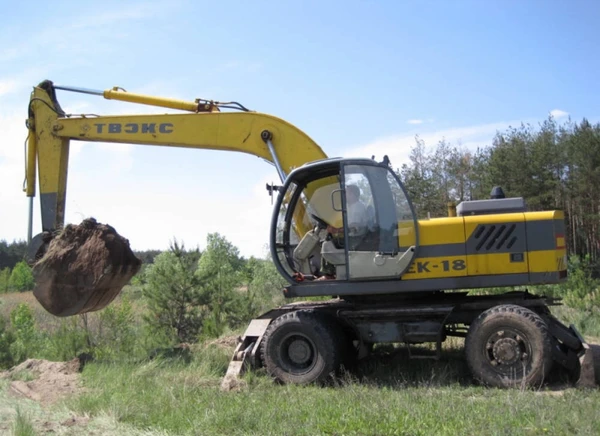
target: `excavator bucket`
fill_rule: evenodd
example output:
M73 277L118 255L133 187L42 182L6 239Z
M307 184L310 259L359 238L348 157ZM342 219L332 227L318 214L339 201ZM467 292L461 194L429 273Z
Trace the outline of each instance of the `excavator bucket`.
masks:
M119 235L113 227L98 223L92 218L84 220L80 225L67 225L61 232L49 242L42 257L32 266L35 283L33 294L42 306L53 315L63 317L99 310L107 306L119 294L121 290L140 269L141 262L130 249L128 240Z

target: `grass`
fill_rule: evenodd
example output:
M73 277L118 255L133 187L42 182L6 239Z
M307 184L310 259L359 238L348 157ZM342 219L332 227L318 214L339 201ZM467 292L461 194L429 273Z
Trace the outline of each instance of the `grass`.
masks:
M282 386L274 384L261 369L246 374L241 392L220 392L219 386L231 356L232 349L217 344L194 347L191 362L175 359L159 359L140 362L88 363L82 375L86 391L80 396L45 410L29 400L16 399L8 394L9 380L0 380L0 429L19 434L39 434L46 422L59 423L51 428L57 434L175 435L220 434L334 435L371 434L427 435L588 434L600 434L600 390L581 390L564 386L564 375L559 373L554 381L537 389L517 390L489 389L474 384L463 357L461 340L454 339L445 343L441 361L409 360L406 350L390 346L377 346L375 358L364 360L353 372L345 374L332 386L322 388L314 386ZM552 312L567 324L572 323L587 337L600 338L600 316L595 312L585 312L565 307L553 307ZM31 294L11 294L2 296L0 312L6 313ZM39 327L51 330L53 322L35 310ZM72 417L86 417L73 427L61 425ZM12 378L29 382L32 375L26 372ZM141 309L135 300L136 314ZM35 301L30 307L40 307Z
M224 374L229 356L225 349L209 348L199 351L190 365L177 361L152 361L142 365L122 364L89 364L82 375L89 392L69 404L75 411L93 416L111 415L120 422L135 428L180 435L195 434L282 434L286 435L341 434L377 435L382 434L416 435L497 434L600 434L600 392L596 390L578 390L573 388L557 391L550 387L534 390L507 390L483 388L472 383L465 364L457 350L447 349L439 362L407 360L404 350L382 347L378 359L367 362L355 373L346 375L336 384L328 387L275 385L262 371L247 374L245 387L239 392L224 393L219 390L220 377Z
M37 434L35 430L34 426L29 416L18 408L17 411L15 420L13 424L12 433L15 436L34 436Z
M23 370L17 371L10 374L10 380L15 381L22 381L26 382L34 380L36 378L30 370L24 369Z
M598 343L600 342L594 339L600 338L600 308L597 308L592 311L585 311L579 310L566 306L551 307L551 312L567 326L574 324L580 333L588 340Z

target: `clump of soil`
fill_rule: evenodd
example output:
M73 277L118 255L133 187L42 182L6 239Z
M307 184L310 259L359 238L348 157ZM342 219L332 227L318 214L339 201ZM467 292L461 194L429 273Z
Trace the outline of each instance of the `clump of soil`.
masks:
M225 348L227 349L231 348L232 350L237 346L238 342L239 336L233 335L229 336L225 336L212 340L207 343L207 345L214 345L221 348Z
M25 374L34 379L29 381L21 380L15 380L11 382L10 389L11 393L16 396L25 397L45 405L51 404L66 397L77 394L82 390L79 379L79 374L80 362L77 358L67 362L52 362L45 360L33 359L29 359L8 371L0 373L0 378L24 378L23 375Z
M142 263L131 250L128 240L118 234L114 228L108 225L99 223L91 217L78 225L68 224L60 234L50 241L46 253L33 267L33 273L36 284L33 293L37 300L47 311L56 316L69 316L99 310L107 306L118 295L121 290L140 269Z

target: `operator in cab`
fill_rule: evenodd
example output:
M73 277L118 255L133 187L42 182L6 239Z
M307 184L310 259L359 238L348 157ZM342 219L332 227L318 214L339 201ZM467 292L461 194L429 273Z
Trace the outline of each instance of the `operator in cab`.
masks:
M360 197L361 193L360 188L356 185L346 185L347 216L348 226L348 235L350 239L350 247L354 246L353 242L360 242L360 240L356 241L356 239L362 238L368 231L369 218L367 208L361 200ZM328 232L335 236L336 235L340 235L343 241L343 228L328 226Z
M349 250L354 250L363 239L369 230L369 215L367 207L360 199L361 191L357 185L351 184L346 186L346 204ZM329 225L327 230L332 236L335 245L340 248L344 246L344 231L343 227L340 228ZM324 275L317 280L330 280L335 279L335 266L328 262L322 259L321 272Z

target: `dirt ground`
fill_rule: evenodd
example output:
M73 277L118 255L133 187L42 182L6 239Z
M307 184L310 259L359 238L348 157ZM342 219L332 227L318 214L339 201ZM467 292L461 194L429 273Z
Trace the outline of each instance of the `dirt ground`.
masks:
M60 403L63 400L81 394L84 390L80 378L80 364L78 359L65 362L54 362L36 359L30 359L7 371L0 372L0 435L15 434L15 423L19 421L19 415L33 427L34 434L69 435L86 435L103 436L107 435L164 436L163 432L154 432L138 429L120 422L109 414L102 414L93 417L77 414Z
M0 380L4 380L8 383L5 400L13 407L0 406L0 429L0 433L5 434L9 433L17 414L16 410L24 412L30 417L35 416L32 420L38 433L64 434L64 430L76 430L75 427L85 426L90 421L88 417L65 414L46 416L44 410L63 399L83 392L79 372L80 364L78 359L66 362L53 362L37 359L30 359L7 371L0 372ZM22 399L33 400L34 404L21 401Z
M49 405L69 396L75 395L82 391L82 389L79 378L79 372L80 364L78 358L67 362L51 362L46 360L34 359L29 359L8 371L0 372L0 378L6 378L12 380L10 384L10 392L14 395L27 398L39 402L43 405Z

